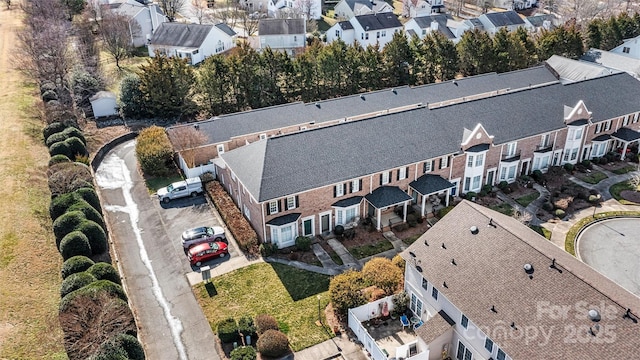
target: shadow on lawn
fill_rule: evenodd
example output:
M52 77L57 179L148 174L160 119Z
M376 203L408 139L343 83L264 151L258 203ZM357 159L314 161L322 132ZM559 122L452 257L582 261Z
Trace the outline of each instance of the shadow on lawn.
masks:
M327 291L329 287L329 276L295 268L287 265L276 263L271 263L271 265L283 285L293 300L296 301L310 297Z
M213 282L207 282L204 286L207 293L209 297L213 297L217 295L217 290Z

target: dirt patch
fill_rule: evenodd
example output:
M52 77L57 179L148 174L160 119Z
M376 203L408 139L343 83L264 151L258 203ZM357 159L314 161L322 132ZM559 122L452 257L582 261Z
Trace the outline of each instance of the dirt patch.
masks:
M83 127L83 132L87 140L87 148L92 157L104 144L105 144L119 136L123 135L130 132L128 128L122 125L112 126L100 128L97 127L95 121L88 121Z
M626 200L639 204L640 204L640 193L639 191L627 190L623 190L620 194L620 196Z

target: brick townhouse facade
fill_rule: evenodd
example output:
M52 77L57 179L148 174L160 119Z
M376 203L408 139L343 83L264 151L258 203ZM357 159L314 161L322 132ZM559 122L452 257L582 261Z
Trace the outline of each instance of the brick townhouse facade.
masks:
M513 182L517 177L537 170L546 171L549 166L573 163L600 156L615 148L626 148L640 140L640 83L625 73L563 85L556 82L476 98L425 104L397 112L264 138L224 153L214 161L218 178L264 242L271 242L281 247L292 246L298 234L311 236L332 231L338 225L349 227L360 219L370 218L379 231L394 222L406 221L406 214L413 209L421 216L426 216L437 206L446 205L452 196L479 191L484 184L496 184L502 181Z

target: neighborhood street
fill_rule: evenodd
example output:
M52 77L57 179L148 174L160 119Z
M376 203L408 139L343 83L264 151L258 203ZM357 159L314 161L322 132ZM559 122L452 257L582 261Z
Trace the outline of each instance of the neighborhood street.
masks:
M195 298L186 276L192 269L184 253L180 240L181 233L188 228L204 225L218 225L203 195L194 199L176 200L162 207L155 196L150 195L137 168L134 140L117 146L109 153L96 171L96 180L102 197L105 216L109 224L110 236L115 248L114 264L118 265L139 328L139 336L149 359L179 359L183 360L210 359L215 360L220 359L214 348L215 341L211 328ZM229 260L229 256L223 259L215 260L212 266ZM230 257L237 256L237 250L231 248Z

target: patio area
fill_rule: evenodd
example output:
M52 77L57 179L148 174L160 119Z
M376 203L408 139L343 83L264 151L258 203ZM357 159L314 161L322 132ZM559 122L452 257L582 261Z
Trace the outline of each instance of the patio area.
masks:
M396 349L405 345L416 342L416 335L413 329L413 325L403 328L400 319L393 319L389 318L377 326L370 326L366 328L371 336L383 353L388 354L390 358L396 356ZM367 326L366 322L362 325Z

